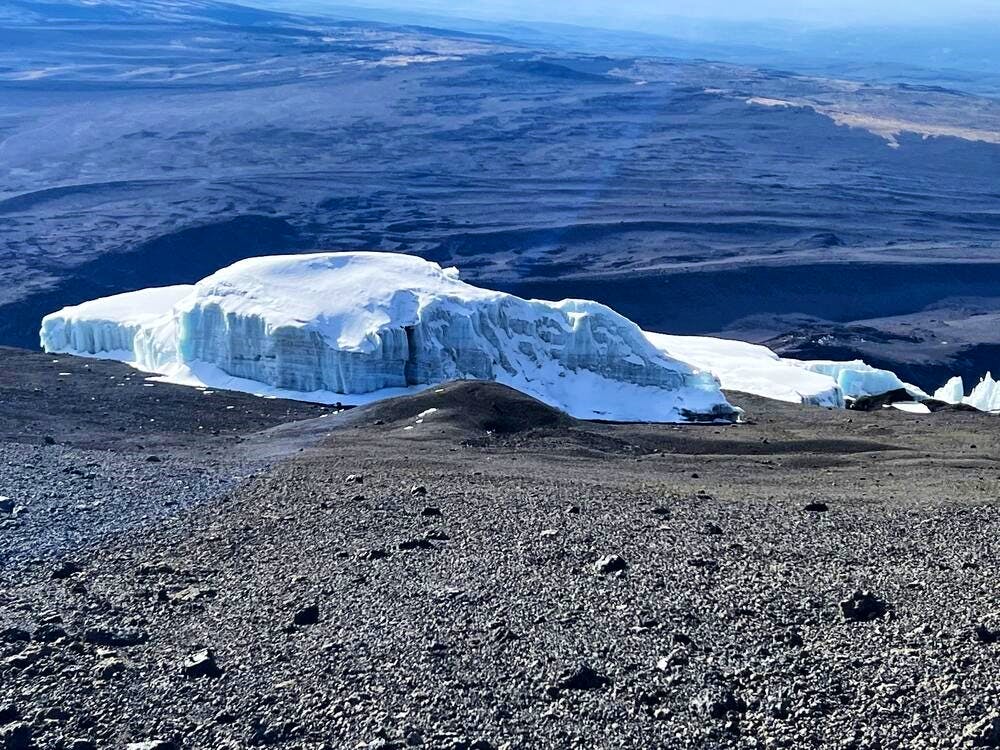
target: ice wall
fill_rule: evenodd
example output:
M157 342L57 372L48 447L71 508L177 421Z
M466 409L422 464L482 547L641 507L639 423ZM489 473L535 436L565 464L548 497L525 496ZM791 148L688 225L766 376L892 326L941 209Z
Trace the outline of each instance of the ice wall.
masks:
M672 421L733 414L714 377L657 350L633 323L598 303L571 300L555 303L525 300L461 283L455 272L411 256L382 253L327 253L301 256L275 256L242 261L190 287L151 290L99 300L49 315L43 321L41 336L45 350L122 358L146 370L162 373L206 363L228 376L302 393L364 394L461 378L486 379L506 383L577 416L634 421Z
M934 399L945 403L954 404L962 403L965 396L965 391L964 382L961 376L956 376L948 380L945 385L935 391L933 395Z
M991 373L987 373L981 382L975 387L970 395L964 399L965 403L983 411L1000 411L1000 383L993 378Z
M875 368L860 360L839 362L818 360L809 361L785 360L809 371L822 374L831 377L837 384L846 398L853 399L878 395L901 389L907 390L918 399L928 398L927 394L915 386L904 382L891 371Z

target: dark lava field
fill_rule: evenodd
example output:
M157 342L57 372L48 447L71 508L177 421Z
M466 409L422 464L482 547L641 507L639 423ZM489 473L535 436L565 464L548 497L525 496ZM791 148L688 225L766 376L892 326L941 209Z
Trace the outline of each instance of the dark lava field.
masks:
M35 347L39 317L66 304L139 287L193 281L244 256L318 249L380 249L411 252L461 269L468 280L529 295L594 298L610 304L648 329L685 333L717 332L763 341L788 333L782 345L823 355L867 354L851 324L943 310L951 320L996 310L1000 106L966 75L971 94L922 72L919 84L843 78L676 57L668 40L654 57L646 39L640 56L582 54L534 41L336 18L312 18L213 3L19 2L5 3L0 25L0 344ZM992 357L968 347L996 344L995 333L960 342L929 324L910 334L926 344L921 355L886 354L881 365L899 365L927 388L953 373L979 378Z

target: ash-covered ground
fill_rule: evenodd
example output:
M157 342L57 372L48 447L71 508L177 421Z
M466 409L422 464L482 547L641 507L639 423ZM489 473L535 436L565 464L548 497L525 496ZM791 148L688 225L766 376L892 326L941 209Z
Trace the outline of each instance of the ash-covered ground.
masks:
M995 417L963 411L919 416L888 410L870 414L793 406L732 394L749 419L738 427L581 424L498 385L463 383L333 416L314 406L155 385L121 365L3 350L0 357L0 570L0 735L5 748L305 748L800 748L939 748L1000 746L1000 612L995 595L1000 465Z

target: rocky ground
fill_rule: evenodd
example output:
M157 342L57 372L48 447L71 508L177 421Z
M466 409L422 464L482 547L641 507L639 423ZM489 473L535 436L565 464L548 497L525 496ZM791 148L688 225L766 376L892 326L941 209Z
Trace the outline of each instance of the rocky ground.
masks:
M318 407L155 385L120 365L0 351L0 571L0 748L403 748L935 748L1000 746L1000 606L997 602L1000 448L996 417L973 413L859 413L788 406L735 394L749 421L733 428L580 424L498 386L462 384L325 418Z

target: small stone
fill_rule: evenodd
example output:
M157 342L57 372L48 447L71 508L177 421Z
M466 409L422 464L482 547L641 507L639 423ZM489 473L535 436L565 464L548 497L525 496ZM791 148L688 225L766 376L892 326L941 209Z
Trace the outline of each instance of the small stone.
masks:
M98 664L95 670L95 676L100 680L105 681L109 681L126 671L126 666L123 661L116 659L108 659Z
M49 435L43 436L43 443L48 446L57 444L55 438Z
M320 612L319 605L315 603L302 608L295 613L293 620L293 624L297 626L306 626L313 625L319 622L320 616Z
M14 510L15 506L15 502L11 499L5 496L0 496L0 513L10 513Z
M351 484L355 485L364 483L363 476L359 474L349 474L345 479L345 484Z
M719 526L713 523L707 523L702 527L702 531L705 535L714 536L721 535L724 533L723 529Z
M657 669L661 671L667 672L671 671L673 667L687 664L689 660L689 655L687 649L679 647L672 650L667 656L660 658L657 662Z
M384 559L389 557L390 553L383 549L363 549L358 552L356 556L359 561L374 561Z
M398 543L397 547L400 551L419 550L429 550L436 549L430 539L422 538L412 539L402 541Z
M5 750L30 750L34 747L32 726L24 722L15 722L0 728L0 746Z
M579 505L569 505L566 509L566 513L575 515L581 513L581 509Z
M608 678L598 673L587 664L583 663L576 667L565 671L561 674L551 687L557 691L564 690L591 690L603 688L611 682Z
M159 456L155 455L150 455L145 459L149 463L159 463L163 461Z
M422 508L420 516L427 518L433 518L442 517L443 514L439 508L431 506Z
M130 647L144 643L148 638L147 634L141 631L113 631L100 627L93 627L85 630L83 638L86 643L107 647Z
M822 502L812 502L804 505L804 510L808 512L815 512L820 513L827 512L829 509L827 504Z
M977 642L978 641L985 644L991 644L1000 640L1000 631L992 630L986 625L981 623L975 625L974 631Z
M629 567L624 559L617 555L609 555L600 558L595 564L594 568L597 573L601 575L608 575L624 571Z
M725 688L712 688L707 690L693 700L692 705L695 710L711 718L719 720L724 719L732 712L740 714L746 711L746 704L730 690Z
M222 671L217 664L214 653L211 649L204 649L187 657L182 664L182 673L190 679L196 679L204 677L212 679L222 676Z
M851 597L840 602L840 607L843 618L848 621L857 622L866 622L881 618L888 612L888 604L870 593L858 590Z
M63 561L52 570L51 578L55 580L63 580L83 572L83 567L78 563L74 561Z
M415 485L411 487L410 492L411 496L418 497L422 497L427 495L427 490L425 486L421 485Z
M9 643L26 642L31 640L31 636L28 631L18 628L11 627L0 630L0 642Z
M995 714L966 725L964 729L962 737L964 745L975 747L1000 747L1000 714Z

